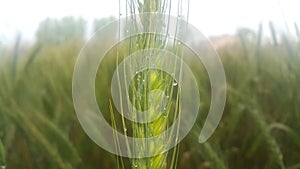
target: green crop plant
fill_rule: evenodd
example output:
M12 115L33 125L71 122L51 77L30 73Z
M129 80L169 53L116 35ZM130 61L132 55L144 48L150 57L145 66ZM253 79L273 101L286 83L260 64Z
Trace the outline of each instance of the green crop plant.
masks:
M210 105L210 84L204 68L188 56L184 58L193 71L205 74L197 80L201 98L200 109L197 120L188 136L180 143L180 147L175 147L168 152L147 158L119 158L95 145L82 129L76 117L72 100L72 75L76 58L83 42L79 41L65 42L59 45L39 44L39 42L25 44L19 37L12 46L4 45L0 46L0 168L18 169L22 168L33 169L43 168L52 169L90 169L99 168L103 169L134 168L161 168L200 169L238 169L242 168L253 169L261 168L266 169L280 168L297 169L300 165L300 92L299 88L300 80L300 70L299 23L295 23L296 38L279 31L274 21L274 29L277 40L277 46L271 36L268 40L260 24L252 39L246 39L242 42L220 48L218 52L224 66L228 85L226 105L222 119L216 131L210 139L204 144L198 144L199 131L202 127ZM105 57L102 64L108 66L98 66L103 76L97 78L95 86L98 104L107 120L116 131L131 137L147 137L152 134L156 135L169 126L178 115L176 98L180 92L179 87L170 85L175 81L166 72L153 69L148 69L138 72L128 86L128 93L132 102L138 110L151 109L152 104L163 100L161 92L173 99L166 103L168 121L164 121L164 117L158 118L156 122L146 124L130 123L124 118L124 127L121 117L115 108L112 100L103 101L101 97L109 96L110 90L108 82L117 66L128 54L139 50L155 48L162 49L166 48L180 56L180 46L172 41L164 42L165 35L143 34L124 40ZM154 3L159 1L149 1L146 7L136 1L127 0L127 15L136 14L143 10L149 12L148 6L155 7ZM169 11L170 1L162 1L160 11L166 15ZM98 53L99 48L90 48L94 53ZM143 146L138 146L137 150L144 151ZM118 147L118 140L116 136L114 144ZM117 47L119 52L119 60L116 59L117 53ZM264 24L264 29L269 26ZM123 17L125 13L121 12Z
M143 115L143 119L150 119L155 115L160 114L158 118L153 121L145 123L133 122L130 126L126 122L123 110L121 110L121 116L118 122L115 116L113 108L111 108L111 124L116 130L119 126L126 137L130 134L135 138L146 138L158 136L163 133L178 116L178 110L179 106L178 101L180 93L177 86L177 81L167 73L161 70L155 69L146 69L136 73L129 86L127 86L128 90L128 96L133 107L135 108L132 113L133 119L137 119L135 110L148 112ZM132 25L128 25L127 33L134 32L134 28L138 25L142 26L145 33L134 36L132 36L116 49L116 68L125 55L129 55L137 51L145 51L153 49L159 49L168 50L180 57L181 46L176 39L172 39L165 35L146 33L151 29L159 30L164 29L163 25L159 21L159 16L163 14L169 15L172 7L172 1L166 0L151 0L139 1L131 0L126 2L126 16L131 17L140 16L140 20L136 20ZM131 167L135 169L155 169L176 168L178 159L178 146L175 146L171 155L171 159L169 164L167 164L168 152L160 153L156 156L141 158L134 158L130 159ZM166 135L159 140L147 141L140 143L133 142L133 151L143 153L157 154L157 152L163 152L164 148L169 144L171 138L171 136ZM151 60L151 56L146 55L158 55L154 52L146 52L145 58L145 64L150 65L150 63L157 65L161 64L158 56L156 61ZM181 16L182 0L178 1L178 16ZM124 168L123 159L117 158L120 167ZM115 143L118 150L119 140L115 134ZM120 75L117 72L118 80ZM125 100L120 99L120 103ZM133 153L128 150L128 154ZM167 41L173 41L170 43ZM178 131L172 131L175 133Z
M5 152L1 139L0 141L0 166L5 166L5 160L6 162L5 157Z

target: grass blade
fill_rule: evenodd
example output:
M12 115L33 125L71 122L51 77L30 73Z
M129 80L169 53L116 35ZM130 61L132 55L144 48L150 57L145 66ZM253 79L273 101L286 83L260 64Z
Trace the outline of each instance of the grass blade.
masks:
M5 154L5 150L1 140L0 141L0 166L5 166L6 160Z

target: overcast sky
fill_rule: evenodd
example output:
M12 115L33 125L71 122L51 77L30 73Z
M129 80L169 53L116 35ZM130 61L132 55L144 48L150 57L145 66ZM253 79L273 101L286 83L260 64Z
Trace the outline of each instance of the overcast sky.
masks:
M242 27L248 27L256 30L259 22L268 23L269 20L273 20L278 29L285 31L287 29L284 23L285 20L289 26L290 31L294 33L293 23L297 21L300 25L300 5L299 0L190 0L190 22L205 34L208 36L234 33L237 28ZM36 30L40 22L47 17L60 18L64 16L81 16L90 23L92 23L93 19L108 16L118 16L118 0L35 0L6 0L1 2L0 11L0 41L5 42L14 39L16 32L21 32L24 39L33 39L35 30Z

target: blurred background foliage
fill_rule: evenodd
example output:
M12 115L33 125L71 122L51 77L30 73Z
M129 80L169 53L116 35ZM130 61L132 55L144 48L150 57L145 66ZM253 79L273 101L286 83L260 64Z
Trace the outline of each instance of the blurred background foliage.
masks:
M36 36L38 43L46 44L51 45L55 45L53 44L59 45L74 39L82 39L85 37L86 29L86 21L81 18L76 19L72 17L65 17L61 19L52 19L48 18L41 22L38 29L36 33Z
M295 27L298 37L293 37L286 33L277 31L271 21L269 26L272 37L266 38L263 34L262 24L258 24L258 30L241 29L232 37L234 41L225 43L219 47L217 40L212 38L212 43L216 47L224 66L228 85L226 106L222 120L212 138L202 145L198 143L199 132L205 120L210 104L210 85L207 74L203 66L199 66L199 62L188 56L186 61L197 77L201 98L201 109L199 113L197 122L191 132L181 143L178 166L185 169L207 168L216 169L280 169L284 168L291 169L300 168L300 58L300 37L297 23ZM75 169L79 168L92 169L98 168L105 169L117 168L116 157L97 146L83 131L76 117L72 100L72 75L77 56L86 39L86 22L80 18L67 17L62 19L54 19L48 18L41 23L36 33L36 42L31 44L23 43L21 35L17 37L14 45L0 47L0 161L0 165L5 166L9 169L18 169L22 168L33 169ZM97 30L115 18L95 19L93 30ZM102 93L107 93L107 83L96 83L97 98L101 98ZM115 65L114 56L110 55L105 70L111 75ZM108 112L109 105L102 105L102 112Z

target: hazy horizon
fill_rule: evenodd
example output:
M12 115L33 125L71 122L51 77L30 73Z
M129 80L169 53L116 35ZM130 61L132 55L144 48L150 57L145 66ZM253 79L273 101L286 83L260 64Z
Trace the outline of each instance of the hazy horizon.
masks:
M220 1L215 0L209 1L205 1L190 0L190 7L189 22L198 28L205 36L214 36L226 34L234 34L238 28L249 28L255 30L257 30L259 22L265 25L271 20L274 24L276 29L294 34L294 29L293 25L295 22L299 22L299 13L297 9L297 0L287 0L283 1L277 0L269 0L261 1L257 0L251 1L240 1L236 0ZM87 28L88 34L91 34L91 26L94 20L110 16L119 17L118 0L108 1L102 2L105 0L94 1L90 0L80 1L73 1L69 0L61 1L57 0L47 1L30 0L26 1L10 0L12 1L5 1L3 5L0 8L0 43L5 44L13 42L19 32L22 36L22 39L26 41L31 41L35 39L35 34L40 22L47 18L62 18L66 16L81 17L87 21ZM268 32L268 26L264 26L265 32Z

